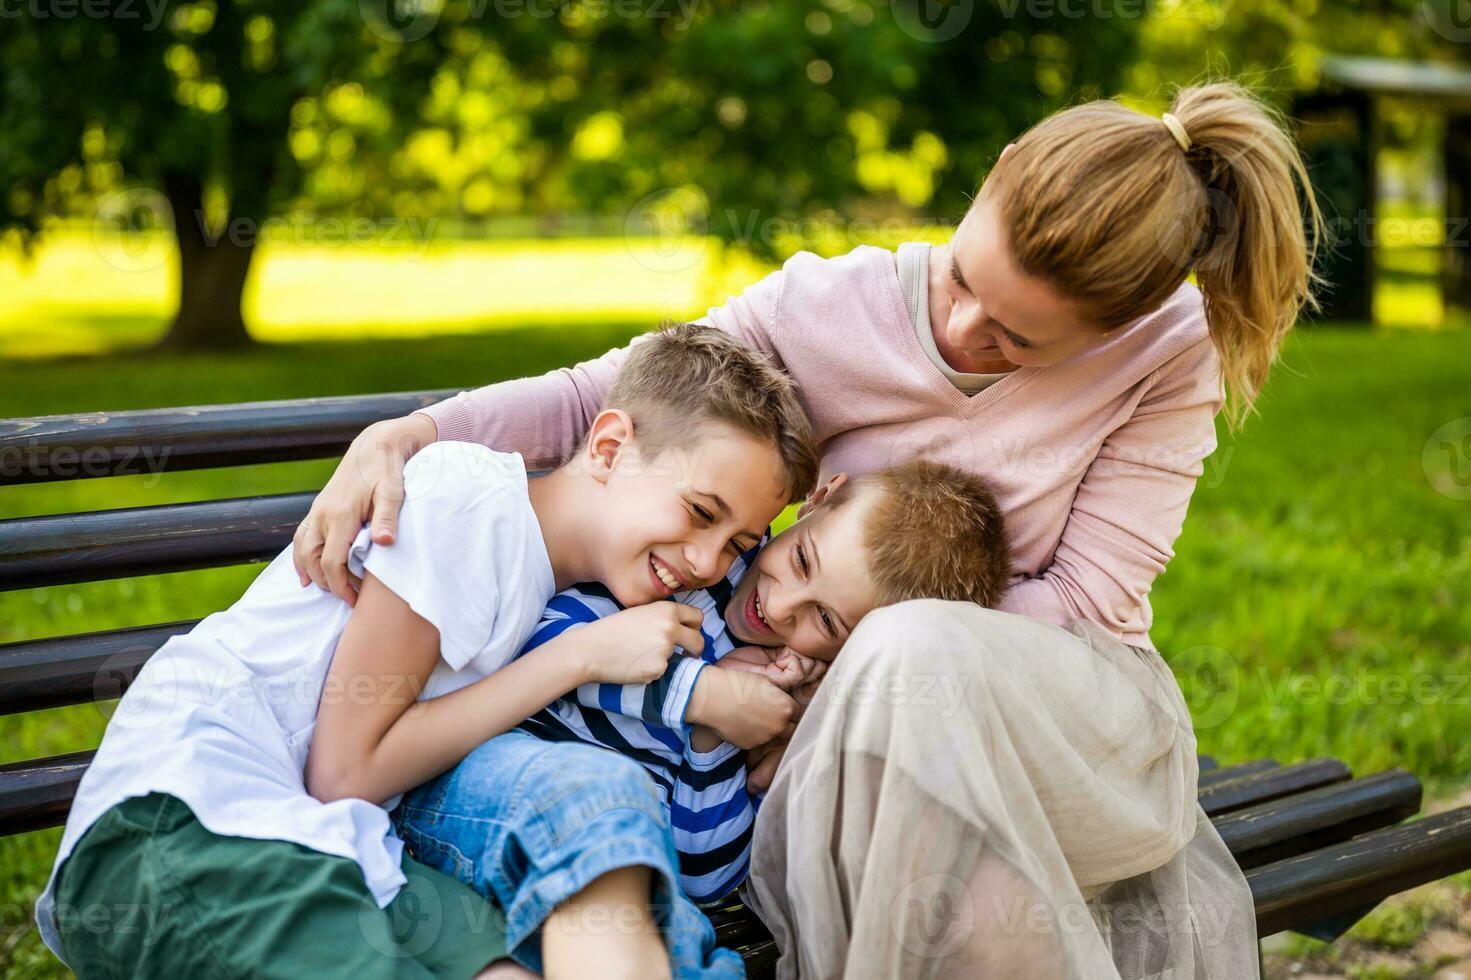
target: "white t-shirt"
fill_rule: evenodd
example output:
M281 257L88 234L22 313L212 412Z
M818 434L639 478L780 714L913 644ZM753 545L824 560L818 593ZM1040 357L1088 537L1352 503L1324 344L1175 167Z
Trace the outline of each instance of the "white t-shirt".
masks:
M231 608L204 619L191 633L172 638L150 658L118 705L93 762L80 781L49 881L35 908L39 930L48 947L62 955L55 920L54 874L86 829L114 804L157 790L183 799L208 831L225 836L288 841L357 862L379 907L386 906L406 881L400 869L402 844L392 832L386 806L355 798L322 804L305 791L303 772L326 675L351 608L330 593L298 583L289 548L270 564ZM366 527L353 542L349 565L356 575L368 570L440 631L441 657L419 698L438 697L484 678L512 660L531 635L556 587L539 523L528 499L526 470L521 457L467 443L443 442L426 447L407 464L398 536L393 547L372 546Z

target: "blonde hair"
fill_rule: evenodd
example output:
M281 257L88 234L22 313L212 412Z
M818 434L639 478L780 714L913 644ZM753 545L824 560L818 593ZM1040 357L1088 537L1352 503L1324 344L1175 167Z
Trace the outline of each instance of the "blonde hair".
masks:
M623 410L631 417L638 440L653 454L696 446L708 423L722 423L773 445L781 458L788 500L805 497L816 483L817 455L810 422L797 396L795 383L761 354L730 335L708 326L668 322L634 343L607 396L605 407Z
M1204 297L1205 314L1230 395L1225 414L1234 429L1249 415L1284 339L1305 306L1316 308L1312 290L1321 283L1312 266L1324 227L1299 151L1274 112L1240 85L1223 82L1181 89L1170 106L1177 128L1110 101L1096 101L1058 112L1027 131L988 179L981 192L996 201L1019 268L1053 285L1108 331L1156 310L1193 271Z
M1008 587L1011 561L1001 511L988 485L975 475L946 464L919 459L849 480L828 497L829 506L839 507L864 500L868 509L863 518L862 543L880 607L911 599L930 598L971 602L994 607Z

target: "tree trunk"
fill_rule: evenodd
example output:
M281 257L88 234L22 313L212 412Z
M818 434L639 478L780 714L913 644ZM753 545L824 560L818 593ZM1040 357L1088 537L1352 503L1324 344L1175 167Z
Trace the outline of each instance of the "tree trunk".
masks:
M192 174L166 174L163 188L173 212L176 238L180 256L180 301L177 316L159 347L176 350L223 349L243 347L252 343L243 321L242 306L243 291L257 236L257 222L232 216L218 232L210 230L204 211L202 182Z
M1448 318L1462 319L1471 318L1471 258L1467 254L1471 230L1468 226L1468 219L1471 215L1471 114L1452 112L1446 115L1444 142L1444 172L1447 186L1445 206L1446 232L1443 250L1442 280L1445 306Z

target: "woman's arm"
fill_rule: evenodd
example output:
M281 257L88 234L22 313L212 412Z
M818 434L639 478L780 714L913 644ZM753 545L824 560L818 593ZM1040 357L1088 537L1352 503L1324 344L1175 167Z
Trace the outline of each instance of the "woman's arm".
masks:
M405 462L426 445L436 440L476 442L500 451L521 453L530 469L551 469L570 457L597 413L628 351L613 349L599 358L535 377L507 381L466 392L407 417L374 424L357 437L297 530L293 544L293 560L303 586L309 581L353 604L357 591L346 567L348 548L362 525L371 519L374 544L392 544L396 531L396 517L402 501L402 475ZM771 339L783 272L772 273L699 321L733 334L782 364Z
M416 700L442 653L439 630L412 610L408 603L370 573L364 577L361 598L341 635L324 688L304 773L308 793L325 802L341 798L363 798L379 804L447 770L483 742L506 731L582 683L603 680L644 681L660 675L675 647L700 648L699 612L677 603L659 603L624 611L581 629L566 632L482 679L449 694L424 701Z
M1078 618L1090 620L1119 635L1145 635L1152 619L1147 598L1154 581L1172 557L1204 459L1216 448L1214 420L1223 402L1218 360L1209 340L1202 340L1160 367L1132 417L1109 436L1083 477L1049 568L1009 589L998 608L1059 625Z

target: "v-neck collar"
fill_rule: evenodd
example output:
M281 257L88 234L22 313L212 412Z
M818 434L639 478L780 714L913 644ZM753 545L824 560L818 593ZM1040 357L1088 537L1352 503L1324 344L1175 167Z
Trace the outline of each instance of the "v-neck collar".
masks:
M896 252L886 252L890 274L886 276L887 292L895 316L890 321L900 326L900 342L906 355L913 361L918 362L934 390L939 394L957 415L969 418L981 413L1001 399L1029 383L1042 369L1021 366L974 395L968 395L954 385L931 359L919 341L899 280L899 256Z

